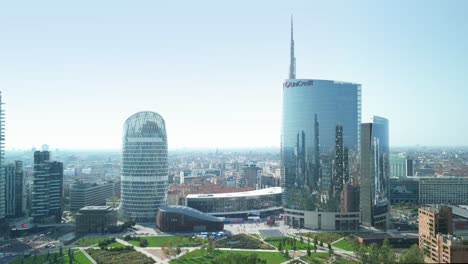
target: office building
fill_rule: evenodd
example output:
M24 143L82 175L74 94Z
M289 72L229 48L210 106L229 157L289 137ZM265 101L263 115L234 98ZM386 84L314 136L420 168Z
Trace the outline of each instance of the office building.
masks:
M468 204L468 177L456 177L445 176L441 177L419 177L419 204L462 204L464 205Z
M4 191L5 189L5 217L18 217L22 216L24 211L23 202L23 170L21 161L17 161L3 167L3 170L5 182Z
M0 168L4 165L4 143L5 139L4 130L4 113L2 97L1 92L0 93ZM5 186L6 182L5 175L3 169L0 169L0 225L1 227L5 219Z
M164 120L159 114L152 112L140 112L133 115L126 120L123 131L123 141L121 183L122 188L121 197L121 207L124 218L132 219L138 222L154 222L156 209L160 206L166 204L166 196L168 180L168 150L166 130Z
M348 228L355 231L359 226L355 219L359 219L359 211L346 213L341 208L341 193L345 184L354 183L357 179L359 164L359 150L361 111L361 85L353 83L340 82L329 80L305 79L296 79L293 32L291 22L291 57L289 78L283 83L283 114L281 140L281 172L283 192L283 202L286 224L294 227L323 229L324 219L327 214L327 229Z
M419 183L418 179L410 178L390 178L390 201L391 205L404 203L407 204L419 204Z
M362 224L366 226L371 226L379 229L386 230L389 226L390 218L389 211L389 175L390 171L389 164L389 135L388 120L381 117L374 116L372 123L363 123L361 126L361 167L360 190L360 205L362 216Z
M406 160L406 176L410 176L408 177L414 176L414 161L415 160L407 158L409 159Z
M261 181L261 177L262 169L253 164L249 164L251 165L244 166L243 169L244 176L245 180L245 186L254 187L252 188L260 189L262 185Z
M77 211L82 208L86 206L102 206L106 205L106 199L113 198L113 183L98 184L92 183L76 182L70 186L70 211Z
M109 227L117 225L117 213L115 209L111 207L107 206L87 206L80 209L76 216L76 226L75 232L77 236L83 235L91 233L104 233L108 231Z
M466 263L466 259L468 258L468 246L459 238L453 236L452 208L447 206L434 207L420 208L418 213L419 225L419 246L423 254L424 262L427 263Z
M211 215L206 214L200 211L187 207L174 205L172 206L160 206L157 211L156 221L156 225L161 231L166 232L208 232L223 231L224 227L223 221L218 218Z
M51 222L60 223L61 221L63 207L62 203L63 191L63 164L60 162L50 161L50 151L36 151L34 154L34 166L31 209L31 216L35 223L49 223Z
M390 157L390 176L392 177L396 177L400 178L405 177L407 176L406 167L406 156L402 154L391 154Z
M274 214L278 214L282 208L282 192L281 187L274 187L251 191L224 193L196 194L190 194L185 197L185 205L200 211L211 215L232 218L242 218L247 219L248 215L258 215L261 217L265 217Z

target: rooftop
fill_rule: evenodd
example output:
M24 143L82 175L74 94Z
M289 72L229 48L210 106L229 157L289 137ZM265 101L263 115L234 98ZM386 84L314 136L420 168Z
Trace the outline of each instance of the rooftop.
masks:
M186 215L213 222L222 222L222 220L218 218L204 213L198 210L188 207L176 205L169 205L165 206L161 206L159 207L159 211L167 212L172 213L177 213Z
M198 194L191 194L187 195L186 199L193 198L214 198L212 199L221 198L227 198L244 197L261 196L266 195L279 194L283 193L281 187L270 187L272 188L268 188L250 191L241 192L225 193L220 193Z

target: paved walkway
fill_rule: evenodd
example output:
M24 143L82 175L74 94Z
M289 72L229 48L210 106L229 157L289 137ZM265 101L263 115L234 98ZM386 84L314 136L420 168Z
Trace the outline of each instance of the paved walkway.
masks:
M92 264L97 264L97 262L83 249L85 248L79 248L80 252L84 254Z
M160 263L160 262L164 263L168 263L168 261L155 256L156 255L151 254L142 248L140 247L135 246L119 238L116 238L116 241L126 246L133 246L135 251L139 252L149 257L155 261L156 263Z

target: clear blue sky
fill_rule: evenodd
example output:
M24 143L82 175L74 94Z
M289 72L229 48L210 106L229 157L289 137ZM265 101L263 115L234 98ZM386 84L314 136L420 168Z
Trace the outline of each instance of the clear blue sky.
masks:
M280 140L282 83L288 74L290 13L294 13L297 66L297 78L330 79L362 83L363 121L369 121L371 116L379 115L390 119L390 145L468 145L468 50L468 1L233 1L229 4L218 1L3 1L0 5L0 84L6 111L6 148L28 148L48 143L51 148L120 148L123 124L126 118L138 111L151 110L160 113L166 120L170 148L187 147L238 147L279 146Z

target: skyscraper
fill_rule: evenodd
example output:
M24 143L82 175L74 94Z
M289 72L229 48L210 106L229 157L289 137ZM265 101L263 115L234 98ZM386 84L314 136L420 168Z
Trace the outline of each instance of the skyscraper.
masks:
M156 209L161 205L165 205L168 180L168 151L166 130L164 119L158 114L154 112L140 112L133 115L126 120L123 130L123 139L121 184L122 188L121 199L121 209L124 217L140 222L153 222L155 219Z
M14 161L16 162L7 165L3 167L3 171L5 178L5 216L10 217L17 217L22 216L24 211L23 204L23 170L21 161Z
M293 226L317 229L344 230L354 230L358 228L359 222L359 212L344 213L340 219L335 219L336 212L341 212L341 193L345 184L352 183L357 176L358 171L359 143L361 112L361 88L360 84L312 79L296 79L296 69L294 51L293 29L291 23L291 56L289 78L283 83L283 114L281 140L283 202L285 209L286 224Z
M0 168L3 166L4 160L4 142L5 138L4 133L4 114L2 96L0 91ZM5 183L6 183L5 179L5 175L3 169L0 169L0 224L1 227L3 221L5 217Z
M61 221L63 206L62 208L63 186L63 164L60 162L50 161L50 151L36 151L34 154L34 169L33 180L31 214L35 223L46 223L51 222L60 223Z
M381 117L374 116L372 123L363 123L361 127L361 167L360 190L360 204L362 215L362 225L371 226L380 229L387 229L389 226L389 178L390 174L389 149L389 135L388 120Z

